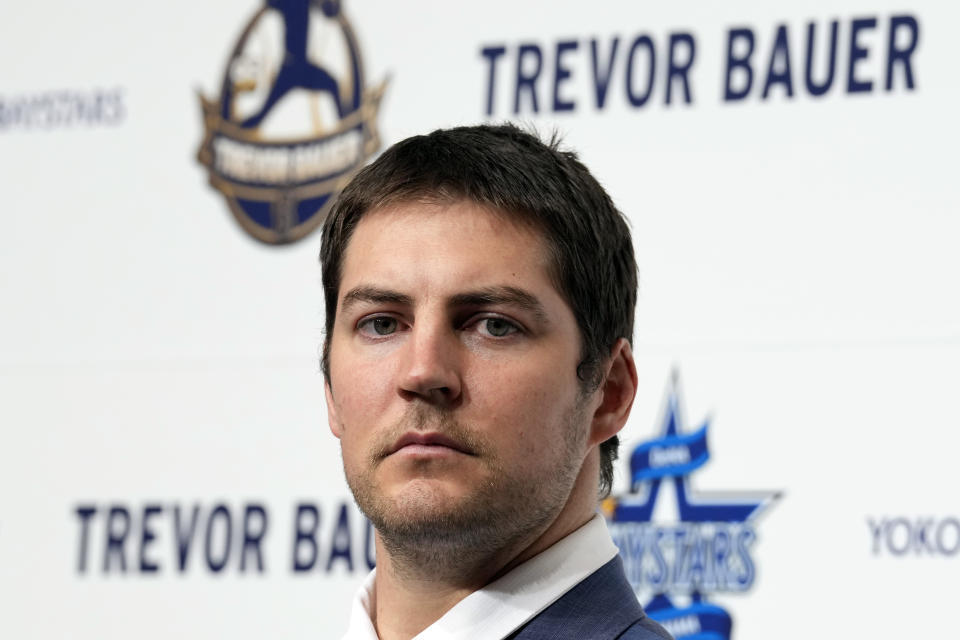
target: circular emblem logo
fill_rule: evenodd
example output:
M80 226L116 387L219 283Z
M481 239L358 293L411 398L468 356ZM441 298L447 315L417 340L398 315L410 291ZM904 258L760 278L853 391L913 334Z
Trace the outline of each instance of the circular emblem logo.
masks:
M367 89L357 40L338 0L267 0L245 27L227 62L218 99L200 98L206 132L197 157L208 170L210 184L222 193L239 224L253 237L268 244L289 244L306 236L321 224L336 195L380 144L376 128L376 113L387 82Z

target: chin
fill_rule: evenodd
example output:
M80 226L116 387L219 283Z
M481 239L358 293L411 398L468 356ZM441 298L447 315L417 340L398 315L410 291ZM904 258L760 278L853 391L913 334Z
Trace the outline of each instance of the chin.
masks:
M432 514L439 516L443 514L460 510L463 504L469 503L469 496L464 494L462 488L458 487L451 481L432 478L418 478L406 482L388 499L393 505L392 509L399 514L405 514L409 517L417 517L420 513L424 517L428 517Z

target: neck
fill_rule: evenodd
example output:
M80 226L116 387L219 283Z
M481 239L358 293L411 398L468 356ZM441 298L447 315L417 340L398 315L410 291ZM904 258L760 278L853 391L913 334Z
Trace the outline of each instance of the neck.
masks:
M377 566L374 589L375 597L374 625L381 640L409 640L432 624L463 599L551 546L588 522L596 514L598 465L588 462L596 456L588 456L588 461L581 469L570 496L558 514L540 530L531 533L505 548L479 555L463 549L457 557L460 562L415 562L416 555L391 550L378 533L376 537ZM439 565L446 569L437 571Z

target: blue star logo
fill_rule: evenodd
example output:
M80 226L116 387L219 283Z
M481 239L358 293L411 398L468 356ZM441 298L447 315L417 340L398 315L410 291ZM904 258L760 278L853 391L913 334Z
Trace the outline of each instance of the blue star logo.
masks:
M686 432L682 430L682 413L680 409L678 377L674 374L664 413L663 426L659 437L642 443L635 448L630 459L631 496L621 498L615 507L613 522L650 522L664 481L672 481L675 487L680 521L686 522L746 522L779 497L777 493L725 493L712 495L695 492L689 485L689 475L707 463L710 458L707 437L710 425L709 417L696 431Z
M650 617L660 622L679 640L729 640L733 622L729 612L706 599L705 593L743 591L753 584L754 566L748 549L756 537L751 521L780 495L773 492L756 493L730 492L706 494L695 491L690 485L689 476L709 461L708 433L710 429L709 418L694 430L684 430L680 406L678 377L675 373L667 395L660 435L637 445L630 456L630 494L605 501L604 510L611 518L611 532L621 551L628 577L637 592L653 593L645 607ZM661 525L653 522L654 511L665 483L675 488L679 523ZM688 604L679 605L672 599L674 595L686 596Z

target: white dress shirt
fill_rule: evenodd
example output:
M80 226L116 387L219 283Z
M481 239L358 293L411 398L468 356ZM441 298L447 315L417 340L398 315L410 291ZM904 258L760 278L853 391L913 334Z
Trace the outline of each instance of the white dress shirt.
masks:
M414 640L445 640L466 639L501 640L531 619L592 573L612 559L619 552L608 532L604 518L598 514L584 525L539 554L513 569L504 576L467 596L426 629L416 636ZM375 610L375 570L369 574L354 598L348 630L342 640L378 640L371 615Z

